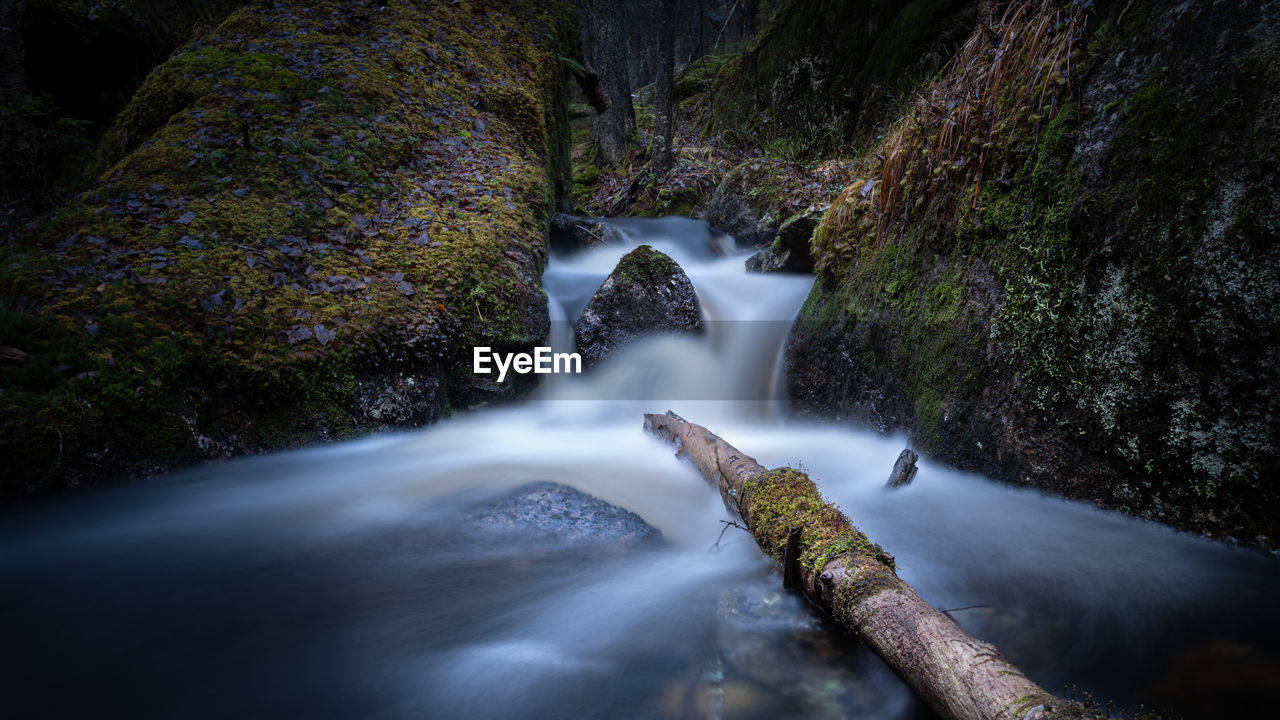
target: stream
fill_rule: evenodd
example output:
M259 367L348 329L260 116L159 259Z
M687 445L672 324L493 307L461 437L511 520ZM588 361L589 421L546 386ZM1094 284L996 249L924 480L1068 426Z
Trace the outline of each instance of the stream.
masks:
M1044 688L1196 719L1224 717L1280 704L1280 563L1273 557L949 469L922 457L914 484L892 493L882 487L906 438L791 419L782 392L782 343L813 278L744 273L744 254L698 221L672 219L615 221L629 244L552 257L544 277L558 350L572 347L571 323L624 252L644 242L679 261L695 285L708 327L704 337L647 337L581 376L550 376L520 405L467 411L427 428L302 450L212 463L167 477L7 510L0 520L0 713L7 718L98 717L157 718L931 718L884 663L854 642L832 636L798 599L779 591L780 576L742 531L721 524L730 518L716 493L665 444L643 433L641 413L672 410L717 432L766 466L801 465L861 529L896 556L900 575L971 634L993 643ZM471 509L519 485L540 479L563 483L635 512L663 532L666 543L624 551L487 542L458 525Z

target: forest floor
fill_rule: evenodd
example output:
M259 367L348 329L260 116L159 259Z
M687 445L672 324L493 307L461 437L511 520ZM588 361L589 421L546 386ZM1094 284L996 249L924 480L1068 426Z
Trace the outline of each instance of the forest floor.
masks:
M718 185L734 168L750 161L769 163L768 184L751 190L754 194L767 195L780 220L812 208L825 208L859 173L858 153L815 154L791 142L763 140L738 133L706 134L702 122L709 110L707 90L715 73L707 73L698 60L688 66L676 80L678 100L673 168L662 174L650 166L653 131L653 86L642 87L635 95L637 127L629 152L616 168L599 167L590 139L590 107L581 104L573 106L573 212L581 215L656 217L670 215L702 217Z

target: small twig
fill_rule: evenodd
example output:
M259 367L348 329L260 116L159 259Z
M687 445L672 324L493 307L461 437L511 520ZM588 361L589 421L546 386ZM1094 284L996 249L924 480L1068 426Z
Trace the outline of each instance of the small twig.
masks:
M734 14L740 4L740 0L731 7L726 15L725 20L717 36L715 43L713 44L713 48L720 48L720 42L728 25Z
M55 431L58 434L59 440L58 454L54 465L50 472L56 471L60 466L63 454L63 435L60 429L55 427Z
M985 150L980 153L979 165L972 203L971 210L976 208L977 205L985 167Z
M940 611L955 622L955 618L950 614L953 612L971 609L985 608L989 608L989 605L982 604L978 605L974 605L942 610Z
M1133 4L1133 0L1129 0L1129 1L1126 5L1122 10L1117 19L1115 23L1115 28L1120 29L1123 22L1124 17Z
M748 531L745 527L732 520L719 520L724 526L716 542L712 547L708 549L708 552L718 549L723 538L729 527L735 527L744 531Z

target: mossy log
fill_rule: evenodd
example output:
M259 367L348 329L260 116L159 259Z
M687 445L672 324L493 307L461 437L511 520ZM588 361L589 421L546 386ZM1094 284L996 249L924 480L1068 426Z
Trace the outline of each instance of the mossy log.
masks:
M677 455L689 459L709 483L717 486L728 508L742 517L761 549L795 572L795 586L807 599L858 637L892 667L934 711L943 717L958 720L1024 719L1058 717L1049 704L1064 705L1006 660L994 646L971 637L921 597L894 573L894 558L856 529L838 508L824 500L808 475L787 467L769 470L710 431L669 412L665 415L645 414L645 429L677 446ZM798 528L801 541L788 552L788 540Z

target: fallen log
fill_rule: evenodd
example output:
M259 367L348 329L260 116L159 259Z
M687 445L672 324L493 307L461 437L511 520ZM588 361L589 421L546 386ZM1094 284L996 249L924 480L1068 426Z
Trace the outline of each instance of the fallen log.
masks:
M860 532L839 509L824 500L808 475L791 468L767 469L710 431L669 412L665 415L645 414L645 429L677 446L677 456L687 458L720 493L727 507L741 517L762 550L783 564L785 577L815 605L860 639L890 665L938 715L955 720L1022 720L1078 716L1069 703L1053 697L1006 660L995 647L972 637L918 595L894 573L894 558Z

